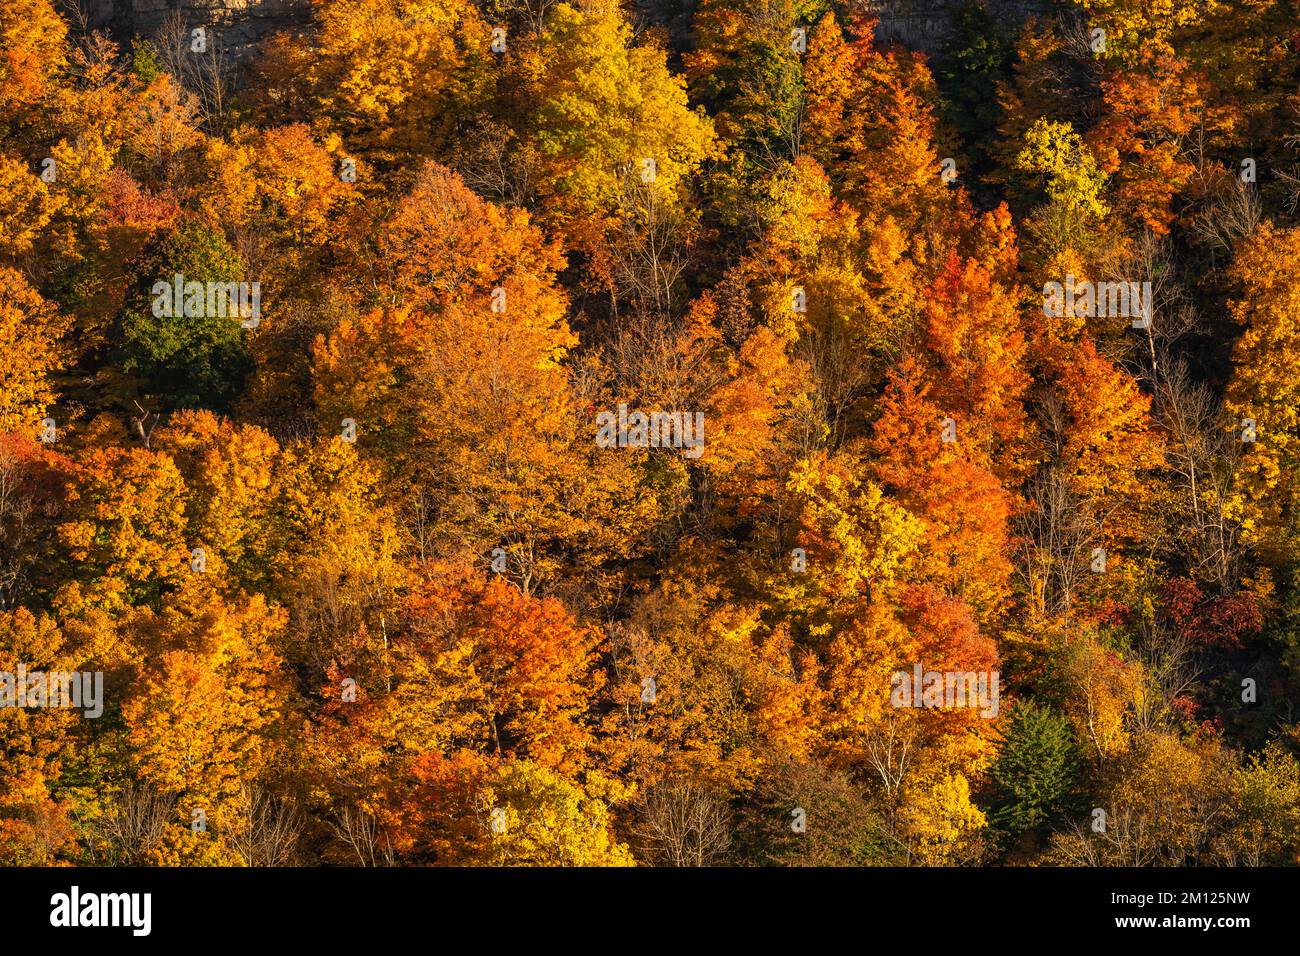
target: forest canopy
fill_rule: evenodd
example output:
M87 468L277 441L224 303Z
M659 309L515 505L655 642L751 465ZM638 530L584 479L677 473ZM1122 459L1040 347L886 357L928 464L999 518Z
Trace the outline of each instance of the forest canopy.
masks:
M1300 19L1294 0L1059 0L1024 21L955 1L943 45L927 54L888 42L854 0L701 0L693 5L541 0L312 0L309 23L228 58L222 23L171 15L153 36L108 35L56 0L5 0L0 13L0 863L7 865L1268 865L1300 862Z

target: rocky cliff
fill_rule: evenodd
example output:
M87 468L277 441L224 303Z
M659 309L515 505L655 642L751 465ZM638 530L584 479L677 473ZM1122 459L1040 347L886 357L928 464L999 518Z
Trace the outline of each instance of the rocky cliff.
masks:
M278 30L305 27L310 20L311 0L88 0L93 25L108 29L117 39L153 35L173 11L180 11L187 25L205 24L215 27L226 49L239 59L257 40ZM883 42L898 41L911 48L935 53L949 33L951 11L963 0L862 0L863 8L879 19L877 34ZM634 0L635 6L649 20L670 24L674 31L688 27L692 0L668 4L660 0ZM1010 25L1020 24L1030 13L1051 8L1051 0L984 0L992 13ZM675 9L673 14L666 13L669 6Z
M138 36L149 37L156 34L170 15L179 10L187 26L210 25L228 52L237 59L245 55L258 40L279 30L304 27L310 20L311 0L89 0L92 25L108 31L120 41Z

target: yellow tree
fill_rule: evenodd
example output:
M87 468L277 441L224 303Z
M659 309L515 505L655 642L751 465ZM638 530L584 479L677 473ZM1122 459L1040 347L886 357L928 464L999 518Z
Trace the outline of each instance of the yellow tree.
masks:
M666 52L654 42L633 44L631 27L617 2L595 2L578 8L562 2L550 9L543 36L521 54L519 108L528 129L528 141L540 161L539 191L553 223L571 232L622 212L642 184L657 202L680 204L696 170L717 151L711 122L703 112L689 107L684 81L668 69Z
M647 518L647 496L635 488L641 451L597 447L596 407L581 408L565 360L576 339L565 319L565 299L554 277L560 261L524 213L507 213L476 197L453 172L431 165L396 213L386 246L394 255L393 293L418 304L378 310L342 323L313 347L317 407L324 422L355 420L360 447L380 449L414 508L435 509L444 517L433 530L439 535L420 542L423 554L439 548L485 555L500 547L507 554L508 572L527 592L556 577L568 554L584 572L629 547L630 531Z
M752 786L771 747L799 747L814 726L804 721L817 690L807 681L814 663L783 635L773 636L760 617L761 605L742 603L718 582L724 558L702 555L703 548L692 544L689 553L708 562L703 568L697 560L674 570L673 576L635 602L628 619L609 629L609 681L601 728L601 750L607 767L628 787L645 788L686 777L719 794L747 792Z
M140 448L126 449L112 446L95 448L81 456L71 476L66 514L58 530L59 541L70 563L58 601L68 614L96 607L115 614L140 605L154 605L188 572L191 560L186 538L185 483L169 455Z
M832 150L845 133L845 113L853 93L853 59L843 31L833 12L828 12L819 20L808 41L808 47L803 69L803 78L806 91L803 122L803 141L806 148L823 163L830 158Z
M424 657L425 678L407 689L421 695L431 692L441 701L433 718L453 726L455 743L489 754L525 757L543 767L574 772L587 766L594 741L588 726L589 710L603 682L595 666L601 635L594 629L578 625L562 604L551 598L530 598L502 578L476 575L424 584L412 593L404 609L410 651Z
M821 705L812 711L817 749L831 763L853 769L866 782L892 834L926 863L950 862L970 852L970 840L986 823L970 798L970 782L982 773L993 751L990 712L977 706L921 710L917 704L901 706L894 693L897 673L911 680L915 664L929 670L983 671L987 682L998 661L991 640L981 636L968 608L959 600L946 599L920 590L905 596L899 609L874 598L843 624L825 652Z
M1015 168L1029 176L1046 193L1047 203L1036 212L1026 228L1039 244L1042 258L1048 260L1063 254L1067 248L1087 250L1096 244L1095 231L1111 209L1101 196L1107 177L1093 152L1069 123L1039 118L1024 134L1023 145L1015 159Z
M257 236L274 235L290 248L322 244L331 238L331 214L356 187L342 178L336 137L333 151L317 142L307 125L300 123L270 129L236 133L232 144L214 140L209 147L208 163L213 180L203 203L212 220L228 228L242 228Z
M436 754L421 758L416 765L416 782L403 799L400 813L393 814L392 839L405 860L457 866L635 866L631 851L614 834L612 817L602 787L585 786L570 778L527 760L482 761L457 752L448 758Z
M283 691L278 658L271 649L288 617L283 610L270 608L262 596L223 598L217 590L215 570L189 573L179 589L166 599L157 613L144 609L135 615L128 629L132 640L143 650L146 662L134 691L121 707L135 764L142 776L164 792L185 794L211 809L235 796L239 781L255 778L270 748L269 729L281 712Z
M1149 4L1136 0L1081 0L1082 7L1090 14L1093 23L1105 31L1105 44L1102 56L1134 60L1150 53L1167 54L1174 52L1172 42L1176 35L1217 15L1225 15L1227 11L1219 0L1173 0L1158 4Z
M627 846L617 841L605 800L554 772L526 761L510 761L490 777L477 799L480 818L493 832L484 864L527 866L632 866L635 862Z
M50 94L60 72L66 61L66 41L67 27L50 0L14 0L0 9L0 120L11 123L20 112L30 109Z
M332 665L342 668L342 676L370 685L384 682L391 670L388 633L398 590L404 585L407 573L399 557L406 542L393 514L393 506L382 498L380 472L357 453L355 446L337 437L290 447L282 454L273 482L276 492L270 511L270 530L264 552L271 576L271 590L290 611L290 622L279 649L294 665L303 666L315 686Z
M70 325L53 304L44 300L27 282L21 274L11 269L0 267L0 411L0 430L17 431L34 436L42 430L41 422L55 398L54 375L66 364L60 341Z
M808 79L827 80L827 86L808 84L807 110L813 124L809 144L812 156L832 172L842 193L872 224L890 218L908 235L918 234L920 224L931 219L949 203L934 142L934 80L920 55L899 49L883 52L875 47L873 21L859 20L851 23L853 38L841 43L833 22L825 19L817 26L809 52Z
M96 216L103 210L107 196L105 191L117 158L140 120L128 78L118 68L118 47L101 34L95 33L70 53L68 74L73 81L54 93L59 119L58 138L46 155L53 160L56 178L51 188L61 208L52 228L54 246L61 254L75 261L89 256L85 235Z
M378 162L393 162L445 146L456 119L478 102L491 75L488 71L490 30L473 3L461 0L321 0L314 6L319 27L304 56L301 52L288 56L288 63L303 69L307 95L322 123L347 137L350 144ZM298 84L299 77L281 77L291 86Z
M247 587L266 582L273 562L266 550L277 493L275 481L280 449L278 443L262 429L246 424L238 424L205 411L181 411L151 436L152 445L172 456L186 483L186 508L191 547L202 547L222 562L235 585Z
M157 613L145 608L135 614L126 632L145 656L121 710L132 772L150 787L174 800L175 817L151 852L160 864L227 862L233 856L228 835L239 831L244 787L255 782L284 738L285 728L277 725L284 713L286 686L273 645L286 623L285 611L268 607L264 598L241 593L224 598L218 586L218 566L202 572L191 572L176 591L168 596Z
M869 393L879 384L881 358L896 348L923 314L925 276L917 261L925 258L891 218L872 231L849 203L835 199L827 172L806 155L773 171L766 181L764 193L752 201L764 229L763 236L711 294L721 328L733 337L765 326L784 345L796 388L807 391L814 415L792 416L791 427L809 432L801 441L838 440L859 430Z
M455 172L432 162L422 168L414 184L383 225L377 241L388 265L387 274L381 274L389 295L399 303L426 308L449 308L461 303L494 308L497 315L520 315L545 329L555 327L553 349L557 357L575 341L563 331L563 314L567 305L563 291L556 286L556 274L566 265L564 256L522 209L509 209L480 199ZM502 292L494 303L493 295L499 288Z
M5 676L5 704L0 710L0 754L7 770L0 784L0 858L6 865L51 865L59 859L58 853L68 848L72 832L68 803L54 799L51 788L57 784L66 757L70 755L78 740L77 723L84 719L82 712L60 707L30 707L15 699L15 679L21 665L29 672L71 671L80 664L52 618L19 608L0 612L0 670Z
M1267 539L1278 530L1295 497L1294 477L1300 445L1300 386L1290 370L1300 355L1300 229L1279 229L1266 222L1240 242L1231 272L1238 291L1229 306L1232 317L1244 330L1233 351L1233 375L1225 396L1225 408L1230 418L1227 427L1255 440L1246 444L1237 476L1238 496L1232 508L1243 524L1243 532L1252 540Z
M58 208L57 199L51 195L45 183L22 163L8 156L0 154L0 255L15 256L29 252Z
M886 599L897 595L900 580L910 577L924 533L923 523L896 502L885 496L878 485L855 476L864 469L847 459L831 459L823 452L795 464L787 486L799 515L794 543L801 551L795 564L798 573L789 574L784 567L773 580L774 594L804 618L812 636L822 639L834 633L839 615L854 612L861 601L871 598Z
M136 92L132 106L134 115L127 133L127 149L147 163L150 172L166 183L180 172L180 159L188 151L203 143L204 138L199 129L201 107L198 98L183 87L177 78L162 72Z

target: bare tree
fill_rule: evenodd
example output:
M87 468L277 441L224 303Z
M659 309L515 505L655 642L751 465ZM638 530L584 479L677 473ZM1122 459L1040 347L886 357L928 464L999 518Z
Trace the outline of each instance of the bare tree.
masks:
M496 7L504 14L516 18L522 22L533 38L540 38L544 30L546 17L549 11L560 0L497 0Z
M1075 823L1065 830L1054 835L1046 858L1059 865L1092 867L1121 866L1141 867L1154 865L1159 857L1159 845L1152 821L1130 809L1122 809L1105 817L1104 829L1100 832L1093 832L1090 823Z
M1021 556L1017 569L1025 586L1026 592L1044 614L1067 613L1073 605L1083 579L1090 571L1091 552L1098 537L1098 522L1090 517L1089 510L1071 491L1068 482L1059 469L1050 467L1031 478L1024 489L1029 505L1015 517L1017 536L1021 543Z
M718 865L724 861L731 842L730 812L726 805L692 780L678 780L661 784L650 789L642 801L640 823L635 831L657 864L679 867L696 867Z
M686 251L689 244L690 224L679 206L665 200L652 181L645 181L644 170L629 166L621 171L617 201L621 225L603 246L602 254L608 258L608 269L613 286L611 293L613 311L617 314L619 301L629 301L638 311L674 315L674 291L688 263Z
M1236 586L1243 558L1240 523L1227 512L1242 447L1237 431L1224 421L1220 407L1207 385L1192 382L1184 365L1174 367L1156 396L1155 415L1170 437L1166 445L1166 460L1176 489L1180 492L1182 519L1189 531L1180 536L1189 565L1197 576L1212 581L1225 593Z
M724 380L724 376L710 361L711 343L699 341L661 312L645 312L623 317L614 330L605 354L605 359L623 394L635 395L641 404L669 411L687 411L703 407L705 397Z
M890 716L885 719L882 726L862 736L868 764L881 779L889 826L893 828L903 785L915 754L918 732L916 721L903 716Z
M491 120L484 120L467 133L461 141L455 157L455 164L466 185L484 198L502 204L524 208L529 207L535 198L534 180L536 171L528 150L513 130Z
M1138 330L1146 376L1153 388L1158 387L1167 373L1175 344L1199 325L1199 317L1191 297L1178 277L1175 258L1168 240L1145 230L1134 244L1132 254L1112 266L1106 279L1150 283L1150 310L1145 327Z
M1137 648L1149 686L1153 692L1141 695L1134 705L1133 724L1142 732L1151 732L1168 723L1174 700L1187 694L1195 687L1201 672L1196 664L1192 642L1185 632L1158 622L1146 624Z
M360 866L373 867L394 865L395 858L389 838L382 831L375 817L363 809L347 805L331 824L334 831L343 844L348 847Z
M91 32L90 21L90 5L88 0L60 0L59 6L64 17L68 22L74 35L83 36Z
M1194 218L1192 224L1193 231L1211 250L1230 254L1239 238L1252 232L1263 218L1262 206L1255 188L1233 176L1226 194L1210 201Z
M855 322L848 317L831 313L818 317L818 322L799 340L797 354L812 370L815 387L814 400L819 417L825 423L828 433L824 441L834 447L843 441L851 424L861 419L859 404L877 386L881 372L880 364L871 360L852 328Z
M132 416L131 420L142 443L147 450L151 447L152 434L161 420L160 414L148 411L136 399L133 403L140 415Z
M241 782L236 825L226 834L227 841L239 854L247 867L288 865L295 861L298 841L302 828L302 815L298 807L286 798L269 795L259 784Z
M37 530L33 520L36 504L32 494L25 488L26 468L10 447L0 445L0 608L15 607L23 594L29 566L32 561L31 547L36 542Z
M1277 177L1288 187L1288 195L1283 205L1292 216L1300 212L1300 163L1287 168L1278 168ZM1300 127L1300 94L1291 97L1290 110L1294 126ZM1295 132L1285 138L1284 143L1293 152L1300 153L1300 132Z
M96 823L109 865L138 865L144 862L147 852L161 840L167 827L175 818L175 795L160 794L147 785L128 781L114 796L107 811Z
M233 76L233 65L229 62L221 36L210 24L192 24L187 22L182 11L173 9L164 19L155 35L154 44L160 61L166 70L198 98L204 123L212 133L224 132ZM201 39L196 39L194 30L204 30Z

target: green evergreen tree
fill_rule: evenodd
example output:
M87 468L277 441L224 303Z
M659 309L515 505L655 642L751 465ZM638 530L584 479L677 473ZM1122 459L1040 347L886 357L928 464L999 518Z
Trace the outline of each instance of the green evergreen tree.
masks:
M1076 796L1080 762L1076 744L1068 719L1052 707L1027 700L1017 703L990 773L996 789L991 820L1008 842L1028 833L1041 833L1062 812L1072 808Z
M194 220L182 224L164 240L141 274L141 282L122 318L123 370L142 379L144 390L170 408L201 407L221 411L228 410L240 393L252 363L244 341L244 332L239 316L212 314L205 308L200 315L155 315L155 283L172 283L177 274L186 282L223 283L248 281L240 259L221 232Z

